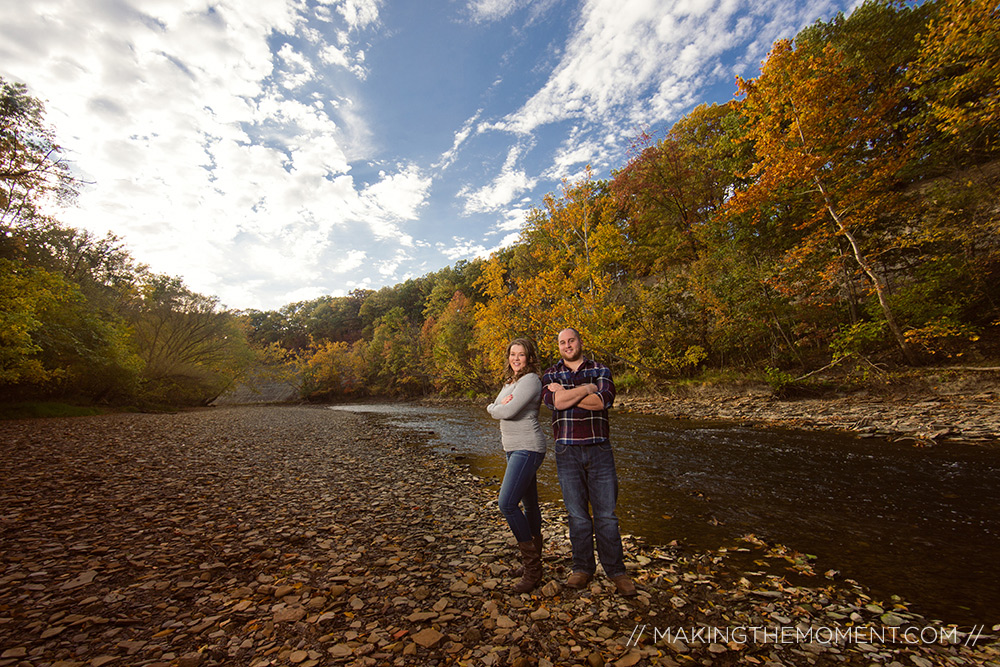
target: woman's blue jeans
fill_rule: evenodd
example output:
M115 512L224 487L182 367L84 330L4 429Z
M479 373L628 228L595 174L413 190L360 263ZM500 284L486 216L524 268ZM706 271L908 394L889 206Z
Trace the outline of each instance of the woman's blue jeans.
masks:
M544 453L525 450L506 451L507 464L499 495L499 507L518 542L530 542L535 535L541 535L541 515L538 497L536 473L544 458Z
M569 532L572 551L573 571L595 574L594 542L596 537L597 553L606 575L611 578L626 573L616 508L618 493L618 483L612 447L609 442L591 445L556 445L556 465L565 507L569 518Z

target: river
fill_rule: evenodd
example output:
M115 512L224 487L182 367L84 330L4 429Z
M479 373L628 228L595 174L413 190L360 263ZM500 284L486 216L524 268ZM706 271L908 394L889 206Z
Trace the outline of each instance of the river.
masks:
M649 544L667 544L675 540L682 546L707 550L731 545L741 536L749 533L815 557L812 585L821 585L828 569L859 582L884 601L896 594L912 604L911 610L947 623L990 626L1000 622L1000 445L942 444L924 447L824 432L749 428L727 423L684 421L640 414L612 412L612 435L620 481L619 513L622 531L643 537ZM386 414L396 426L425 430L432 447L469 463L475 475L500 480L504 465L498 423L489 417L484 407L468 405L422 406L407 404L341 405L335 409ZM542 500L560 500L552 446L539 474ZM548 411L543 407L541 418L547 423Z

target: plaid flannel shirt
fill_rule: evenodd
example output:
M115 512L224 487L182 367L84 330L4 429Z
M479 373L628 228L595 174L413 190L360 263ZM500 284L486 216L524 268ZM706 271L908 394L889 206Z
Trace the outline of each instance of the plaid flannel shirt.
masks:
M583 362L575 372L566 366L562 360L545 371L542 380L542 401L552 412L552 422L554 438L557 444L576 445L589 445L609 441L609 429L608 410L614 402L616 391L610 369L598 362L584 358ZM604 410L590 410L576 406L563 410L557 410L554 406L553 392L547 386L554 381L568 389L585 384L598 384L599 390L595 395L600 396L604 404Z

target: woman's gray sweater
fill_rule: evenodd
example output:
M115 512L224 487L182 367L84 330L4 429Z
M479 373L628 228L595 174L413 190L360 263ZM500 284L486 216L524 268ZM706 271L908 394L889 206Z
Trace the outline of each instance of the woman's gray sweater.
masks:
M513 383L504 385L494 402L488 405L487 409L493 418L500 420L502 445L505 451L528 450L542 453L546 452L546 438L538 420L541 392L541 381L538 375L529 372ZM510 395L514 398L506 404L502 402L505 397Z

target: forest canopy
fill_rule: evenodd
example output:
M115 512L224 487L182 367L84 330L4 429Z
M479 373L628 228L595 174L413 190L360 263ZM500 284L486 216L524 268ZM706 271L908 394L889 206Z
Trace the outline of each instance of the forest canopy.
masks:
M737 79L737 95L725 104L700 105L670 127L637 136L624 164L602 180L590 173L548 195L526 216L517 242L487 258L462 262L394 286L289 304L275 311L223 310L214 298L193 293L175 278L153 274L130 257L119 240L67 228L45 214L49 199L71 202L76 187L40 105L21 84L0 82L0 386L2 396L72 396L97 401L207 402L255 368L294 368L303 380L303 395L316 401L375 395L406 396L432 392L475 394L496 388L506 341L521 334L535 338L547 360L556 358L555 335L564 326L578 327L590 352L615 368L623 388L650 386L715 370L791 377L849 359L867 368L995 361L1000 349L1000 228L998 134L1000 127L1000 12L994 2L939 0L920 4L869 0L850 13L812 25L773 46L756 79Z

